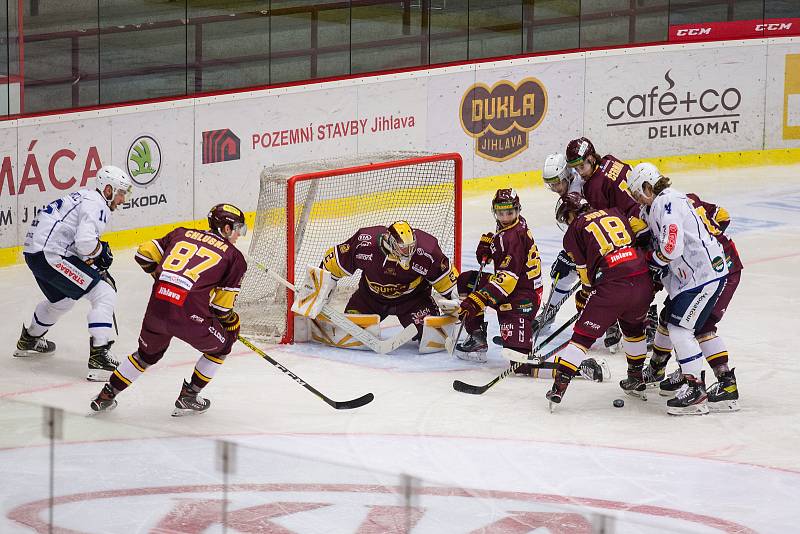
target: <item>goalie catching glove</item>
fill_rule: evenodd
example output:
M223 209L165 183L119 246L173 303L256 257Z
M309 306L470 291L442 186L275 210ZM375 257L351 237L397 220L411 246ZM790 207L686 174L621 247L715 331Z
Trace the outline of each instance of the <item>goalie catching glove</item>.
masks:
M295 298L291 310L296 314L313 319L322 311L337 284L329 271L317 267L307 266L307 274L302 285L296 288Z

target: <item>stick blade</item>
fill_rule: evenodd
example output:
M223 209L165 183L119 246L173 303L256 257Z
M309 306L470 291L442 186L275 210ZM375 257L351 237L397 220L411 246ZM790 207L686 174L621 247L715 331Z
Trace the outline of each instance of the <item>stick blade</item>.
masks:
M487 388L484 386L477 386L463 382L459 380L454 380L453 384L453 388L457 391L468 394L479 395L485 392Z
M346 401L333 401L332 406L336 409L340 410L353 409L358 408L370 403L374 400L374 393L368 393L358 398Z

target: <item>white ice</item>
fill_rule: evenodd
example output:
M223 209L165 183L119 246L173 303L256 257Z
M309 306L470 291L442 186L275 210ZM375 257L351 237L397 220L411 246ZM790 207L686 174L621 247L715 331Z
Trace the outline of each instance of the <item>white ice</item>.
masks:
M13 344L42 296L24 265L0 269L0 282L7 318L0 326L0 337L7 349L0 381L0 532L46 531L49 449L41 431L41 404L65 409L64 436L55 449L54 522L58 528L84 532L223 532L217 519L222 500L228 498L227 513L237 532L389 532L411 527L413 532L525 532L547 527L552 532L586 532L592 509L617 518L616 532L692 531L791 532L800 530L794 500L800 492L800 423L796 414L797 357L793 346L797 315L794 283L799 267L800 166L758 168L673 174L675 187L726 207L732 215L731 231L745 264L741 283L718 333L726 340L740 385L742 411L698 417L668 417L663 398L653 394L646 403L627 397L624 409L613 408L612 401L623 396L616 382L624 375L625 359L596 346L591 353L609 360L613 375L610 383L573 382L559 408L550 414L544 395L551 380L509 377L479 397L453 391L453 379L482 385L506 368L497 347L491 347L489 364L461 362L445 354L419 355L410 345L389 356L303 344L291 346L261 345L268 353L316 388L339 401L373 391L374 402L354 411L335 411L238 343L206 393L214 405L204 417L171 418L171 407L183 378L190 375L198 354L187 345L175 340L164 359L119 396L118 410L87 419L88 403L101 386L84 380L89 347L82 301L47 336L58 344L58 354L47 358L11 358ZM151 280L134 263L131 251L116 251L112 271L119 285L117 356L134 350ZM560 247L561 234L553 220L554 195L540 187L521 191L524 215L533 229L546 272ZM476 268L473 249L481 233L493 230L488 195L465 198L462 268ZM215 444L208 437L240 442L234 473L225 478L214 465ZM421 479L414 513L398 507L401 497L387 490L400 484L399 472ZM568 302L555 324L574 313ZM239 484L223 495L222 482Z

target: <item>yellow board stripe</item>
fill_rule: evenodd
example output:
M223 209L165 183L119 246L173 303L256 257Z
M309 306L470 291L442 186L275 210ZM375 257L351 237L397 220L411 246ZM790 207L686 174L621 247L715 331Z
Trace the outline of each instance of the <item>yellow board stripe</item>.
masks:
M119 373L119 371L115 369L113 373L116 377L129 386L132 382Z
M205 382L210 382L211 378L205 376L196 369L194 370L194 374L198 376L198 378L199 378Z
M633 166L642 161L653 162L663 174L687 171L762 166L765 160L772 165L790 165L800 163L800 149L770 149L739 152L731 152L662 157L643 160L625 159ZM316 203L312 209L311 218L330 218L345 214L351 215L355 212L365 212L385 209L380 201L392 200L395 205L399 202L410 205L425 202L435 203L442 201L442 194L452 195L452 187L440 185L431 185L404 190L402 195L398 195L397 191L376 193ZM463 182L462 192L464 196L477 196L492 192L501 187L511 187L519 189L543 186L540 170L468 179ZM206 219L193 220L107 233L102 238L108 241L113 249L120 250L137 246L147 240L161 237L173 229L181 226L197 229L207 229ZM14 264L21 261L22 246L0 248L0 267ZM262 219L278 221L285 218L285 209L277 209L261 215ZM249 227L255 227L255 211L244 214Z

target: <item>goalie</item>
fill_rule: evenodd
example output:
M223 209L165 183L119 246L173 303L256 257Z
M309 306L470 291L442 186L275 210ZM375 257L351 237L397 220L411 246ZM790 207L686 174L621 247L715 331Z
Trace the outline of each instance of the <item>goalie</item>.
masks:
M457 299L456 286L458 273L440 247L435 237L419 229L414 229L405 221L396 221L388 227L376 226L361 228L346 241L328 249L319 268L309 267L309 276L296 296L295 313L314 319L318 334L315 340L336 346L350 348L364 348L353 339L348 344L331 322L320 314L339 279L353 275L360 268L362 272L357 289L346 304L345 311L351 320L373 334L379 333L378 324L388 316L395 315L403 327L414 325L418 331L413 340L420 340L420 352L433 352L443 350L446 337L452 329L455 317L443 316L432 294L432 289L447 299Z

